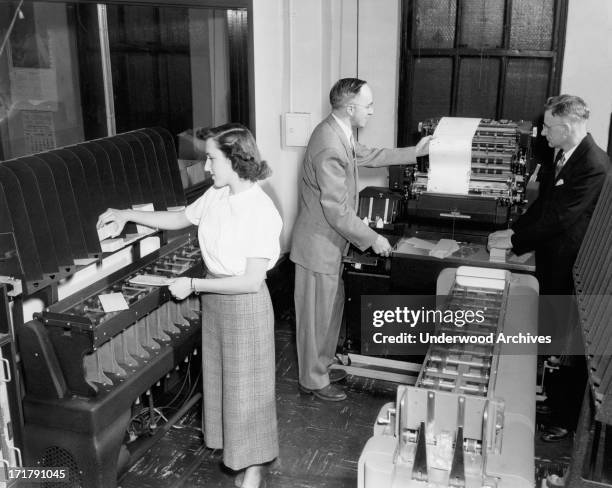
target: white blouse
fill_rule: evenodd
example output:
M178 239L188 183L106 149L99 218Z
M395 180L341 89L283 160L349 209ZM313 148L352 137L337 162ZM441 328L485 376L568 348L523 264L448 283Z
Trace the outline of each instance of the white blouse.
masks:
M229 185L219 189L212 187L185 209L185 214L189 221L198 226L198 239L205 264L209 272L216 276L236 276L245 274L247 258L269 258L268 269L272 268L278 259L280 252L279 238L282 227L282 220L273 202L258 184L254 184L250 189L234 195L230 193Z

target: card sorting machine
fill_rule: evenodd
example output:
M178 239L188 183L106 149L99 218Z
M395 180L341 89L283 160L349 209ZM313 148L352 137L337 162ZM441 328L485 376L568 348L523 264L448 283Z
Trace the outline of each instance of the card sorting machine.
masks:
M517 488L534 486L534 454L536 363L536 346L527 345L519 356L506 343L490 344L432 344L423 363L415 386L398 386L396 403L384 405L378 417L373 434L365 446L358 463L358 488L390 487ZM462 334L477 335L502 332L507 335L537 333L538 285L534 277L496 270L465 267L443 270L438 280L438 295L446 295L445 309L484 310L485 321L462 329ZM451 324L445 331L456 334L459 330ZM444 332L442 325L438 330Z
M23 299L34 296L45 301L43 311L30 321L14 320L23 374L23 438L24 464L30 466L69 468L71 486L116 487L117 475L143 450L125 442L133 406L140 397L193 354L200 341L199 301L193 298L178 303L172 300L167 289L130 284L129 279L136 274L155 274L168 277L203 276L204 270L196 237L187 234L167 242L167 235L161 235L162 247L140 259L135 252L133 263L60 301L56 298L58 283L78 270L81 263L103 258L96 227L97 216L110 207L125 208L152 203L155 210L165 210L186 205L172 135L164 129L154 128L134 131L0 163L0 279L6 277L21 285L22 293L14 298L13 315L20 319ZM121 292L129 309L106 313L102 309L98 295ZM137 227L127 224L124 234L133 234Z
M69 466L75 486L104 487L115 486L118 473L129 459L124 443L134 401L190 355L199 344L201 331L198 299L193 296L181 302L173 301L166 286L161 288L130 284L129 279L137 274L157 274L172 277L203 273L201 256L196 239L186 235L123 269L69 297L54 304L18 329L19 345L24 374L26 395L23 400L26 459L30 465ZM106 313L101 308L98 294L122 292L130 309Z
M569 478L566 482L566 486L577 487L612 487L612 393L612 335L610 331L610 318L612 311L612 253L610 245L612 238L612 175L609 171L579 252L573 271L578 317L585 350L588 375L588 395L586 395L574 443L574 451L571 462Z
M163 128L147 128L6 161L0 163L0 275L20 278L26 296L58 282L74 272L80 260L101 258L102 252L96 229L97 217L108 208L125 208L152 203L155 210L164 210L186 204L172 135ZM124 234L136 233L134 224L127 224Z
M454 224L458 227L494 229L506 226L519 207L525 203L525 190L526 178L531 169L533 129L531 122L482 119L472 139L471 168L468 193L464 195L439 193L428 191L429 165L428 158L419 158L417 165L389 167L389 188L402 194L404 203L402 211L398 213L400 220L409 222L435 225ZM433 134L440 119L432 119L419 123L421 136Z

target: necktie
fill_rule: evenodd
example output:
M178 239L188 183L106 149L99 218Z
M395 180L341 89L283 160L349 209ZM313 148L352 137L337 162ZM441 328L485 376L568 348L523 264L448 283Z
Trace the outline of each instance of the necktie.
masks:
M356 156L354 138L352 134L351 135L349 141L350 143L352 154L353 159L356 159Z
M555 158L555 164L556 162L555 171L555 179L558 178L559 174L561 171L565 162L565 157L564 150L560 149L557 154Z

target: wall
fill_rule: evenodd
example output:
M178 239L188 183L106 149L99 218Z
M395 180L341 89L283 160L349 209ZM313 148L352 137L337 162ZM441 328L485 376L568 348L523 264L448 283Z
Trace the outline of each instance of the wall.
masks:
M610 118L612 110L612 49L609 42L612 37L612 2L597 0L570 0L561 86L561 92L578 95L584 98L591 110L589 126L594 139L604 150L607 148Z
M327 96L331 86L339 77L356 76L368 80L374 91L375 115L358 135L359 141L372 146L385 147L394 146L396 142L399 41L400 0L385 0L383 9L381 0L254 0L253 11L255 70L255 97L257 141L275 174L263 185L279 207L285 224L281 239L283 251L289 250L291 231L297 212L298 182L303 148L284 148L281 139L281 115L286 111L309 112L314 127L329 111ZM562 78L562 91L582 95L592 107L591 131L599 144L606 149L610 114L612 110L612 55L606 41L612 36L612 3L599 0L570 0L568 26ZM360 186L386 186L386 171L363 169L360 173Z
M324 0L254 0L253 10L256 134L261 153L273 169L273 175L262 185L278 206L284 222L281 244L283 250L288 252L292 229L297 213L299 175L304 148L283 147L281 135L281 119L283 112L310 112L312 128L329 113L328 92L338 78L358 76L367 79L374 89L377 115L358 136L360 141L373 146L391 146L395 143L397 78L398 36L399 0L384 2L389 8L381 9L377 0L342 0L331 2ZM386 170L365 170L362 174L361 186L386 184ZM394 35L389 35L389 23L394 25ZM375 39L366 43L356 41L363 38Z

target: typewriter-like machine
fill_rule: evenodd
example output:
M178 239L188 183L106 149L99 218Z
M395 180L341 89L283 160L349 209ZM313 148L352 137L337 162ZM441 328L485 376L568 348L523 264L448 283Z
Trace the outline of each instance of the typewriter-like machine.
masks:
M359 216L366 219L395 246L390 259L386 260L351 249L345 264L345 278L347 302L347 349L362 351L359 331L350 326L359 322L359 297L364 294L434 294L437 276L445 267L464 265L482 267L497 267L520 272L533 272L535 267L533 258L523 261L509 259L502 263L491 263L486 248L487 235L493 231L509 227L527 203L528 177L533 173L535 164L532 152L534 131L530 122L497 121L481 119L471 139L471 158L469 170L469 182L463 194L440 191L429 181L432 177L428 158L420 158L416 165L393 166L389 168L389 188L368 187L360 192ZM453 239L459 243L459 250L445 260L431 257L423 250L408 244L412 238L434 241L441 239ZM433 135L441 120L435 119L420 123L420 136Z
M434 185L430 185L431 174L430 161L420 157L416 165L393 166L389 167L389 188L368 187L360 192L359 217L370 221L370 225L389 239L394 248L390 258L384 259L351 249L345 261L346 329L345 349L350 353L367 354L367 345L362 343L360 331L360 299L362 295L395 294L434 295L436 287L436 278L445 267L469 266L501 268L516 272L534 272L535 266L533 256L524 262L511 257L504 262L490 262L486 247L487 235L493 231L509 227L528 202L528 179L533 173L535 164L533 154L534 130L530 122L500 121L481 119L470 141L469 182L463 194L438 191ZM425 250L406 245L413 238L432 241L452 239L458 242L459 249L445 259L430 257ZM420 136L434 135L441 119L433 119L420 123Z
M532 144L534 129L530 122L498 121L487 119L481 119L471 141L471 166L467 191L461 194L438 191L430 183L431 169L428 157L419 159L416 165L390 166L389 171L389 189L374 187L364 189L360 195L360 216L375 221L380 219L385 229L396 228L401 231L426 235L428 231L437 236L452 236L457 239L477 241L493 230L506 227L517 214L526 199L526 178L534 170L532 158ZM424 121L419 124L420 136L433 135L442 118Z
M442 229L460 236L466 234L474 236L494 229L506 227L526 200L526 178L532 169L532 138L534 131L530 122L500 121L481 119L471 141L471 164L467 194L461 195L438 192L428 184L431 177L431 168L427 158L421 158L415 166L390 167L390 189L402 193L404 205L398 220L417 226L422 230L430 229L439 234ZM434 135L439 121L434 119L419 123L421 136Z
M196 236L187 234L168 239L166 234L154 232L162 246L142 257L138 248L138 229L128 223L119 244L137 241L131 248L131 264L59 301L57 288L88 262L102 260L105 256L96 231L97 216L109 207L124 208L152 203L155 210L165 210L183 206L185 202L172 135L163 129L143 129L0 163L0 275L12 286L13 306L25 395L22 399L24 464L29 466L69 468L68 486L97 487L116 486L118 476L140 456L156 435L134 439L127 431L137 404L154 407L153 391L179 376L196 353L200 341L199 302L195 297L176 303L165 288L130 283L135 275L154 274L169 278L203 274L203 266ZM20 306L30 297L41 298L45 306L31 321L20 323ZM105 313L98 296L121 292L129 308ZM189 407L198 399L194 397L183 406Z
M535 486L534 446L536 373L536 345L491 344L431 344L415 381L398 387L396 402L383 406L374 426L374 434L365 445L359 461L358 484L359 488L384 487L518 488ZM608 175L574 268L578 320L581 328L587 361L589 381L575 443L575 448L564 487L612 487L612 341L609 331L609 317L612 310L612 255L608 244L612 238L612 177ZM484 323L459 329L439 324L438 331L457 335L506 334L537 335L538 311L538 284L533 276L501 270L462 267L443 270L437 280L438 305L449 310L486 310Z

